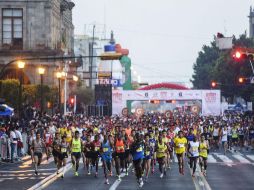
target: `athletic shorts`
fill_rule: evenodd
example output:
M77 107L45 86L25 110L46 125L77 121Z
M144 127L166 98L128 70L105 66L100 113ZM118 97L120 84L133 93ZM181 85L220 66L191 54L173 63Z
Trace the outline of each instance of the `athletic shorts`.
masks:
M164 161L165 157L160 157L162 158L157 158L158 163L162 163Z
M148 160L152 158L151 155L148 155L144 157L144 160Z
M183 157L183 154L185 153L179 153L181 154L176 154L177 157Z
M125 160L126 156L125 152L117 153L116 151L116 157L117 157L121 160Z
M130 150L128 149L126 149L125 152L125 158L128 158L130 154Z
M219 136L213 136L213 140L217 141L218 139L219 141Z
M39 158L37 159L42 159L42 153L40 152L34 152L34 156L37 156Z
M100 155L99 151L94 151L92 152L91 153L92 158L91 156L92 159L97 159Z
M59 157L59 152L58 152L55 150L53 150L52 153L53 157Z
M244 139L244 135L239 135L239 139L242 140Z
M68 158L68 154L66 153L59 153L59 157L58 155L59 160L61 160L61 161L65 159L66 158Z
M203 160L207 160L209 158L201 156L199 157L203 159Z
M89 151L85 153L85 157L89 159L93 158L92 157L92 153L93 152Z
M232 142L235 143L238 141L238 138L232 138Z
M71 156L73 156L77 159L80 159L81 157L81 152L72 152Z
M112 160L112 156L109 154L102 154L101 156L103 161L104 161L108 162Z

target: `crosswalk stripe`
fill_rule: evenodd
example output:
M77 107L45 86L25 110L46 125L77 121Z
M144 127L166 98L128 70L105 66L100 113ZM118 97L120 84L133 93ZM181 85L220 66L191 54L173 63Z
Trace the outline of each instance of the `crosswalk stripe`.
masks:
M217 163L217 161L212 155L208 155L208 163Z
M224 162L227 163L233 163L233 161L226 156L225 155L221 155L217 154L216 156Z
M250 160L254 161L254 155L246 155Z
M240 155L234 155L232 156L241 162L239 163L251 163L251 162L242 156Z

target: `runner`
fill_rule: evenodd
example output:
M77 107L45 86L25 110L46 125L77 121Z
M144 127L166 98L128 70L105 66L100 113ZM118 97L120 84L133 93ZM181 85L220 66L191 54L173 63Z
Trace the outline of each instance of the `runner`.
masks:
M165 166L166 162L166 156L168 148L166 144L163 142L163 138L162 135L159 135L158 137L158 141L156 145L155 151L156 151L157 160L159 164L159 168L161 175L160 173L160 178L163 178L164 175L166 175L166 170Z
M61 141L59 148L60 146L60 150L58 162L58 172L60 168L63 167L63 169L62 176L60 177L64 178L66 168L66 164L68 156L68 153L66 153L70 151L70 149L69 145L66 140L66 136L63 136L62 139L62 143Z
M95 138L93 142L92 151L92 156L91 160L92 162L92 166L95 167L95 176L93 177L98 177L98 168L100 153L101 146L101 142L99 140L99 136L97 135L95 135Z
M73 139L72 140L71 145L70 149L71 147L71 157L74 171L74 175L76 176L80 175L78 173L79 164L79 161L81 157L81 153L83 145L82 144L81 140L79 136L79 132L77 131L76 131ZM67 139L66 140L67 142Z
M125 153L125 144L123 140L121 135L119 134L115 142L115 152L116 150L115 159L115 165L117 176L119 181L121 180L120 173L120 165L122 169L122 171L125 166L125 162L124 164L126 158L124 157L126 156ZM127 172L127 167L126 170Z
M206 176L207 166L207 160L208 156L209 144L207 140L205 140L205 136L203 135L201 135L201 140L199 150L200 148L199 159L199 160L201 171L202 172L204 176Z
M42 160L43 152L43 148L46 151L46 146L42 139L41 138L40 134L38 131L36 134L36 138L37 139L33 140L31 148L31 152L33 156L35 169L35 174L38 175L38 168L40 165ZM47 152L46 152L46 156L48 157Z
M149 134L146 134L145 136L144 151L144 156L143 167L143 171L147 172L145 174L145 182L149 181L148 180L148 176L150 172L151 165L151 161L153 148L150 144L149 139L150 141L149 136Z
M55 136L52 146L52 150L53 148L52 152L54 159L55 164L58 165L59 160L60 146L61 141L60 136L61 135L57 132L56 131ZM57 173L58 175L58 171L57 169Z
M189 156L190 160L190 168L194 169L193 170L192 173L192 177L195 177L196 167L197 162L199 155L199 145L200 145L198 141L197 142L197 137L195 136L192 142L191 140L188 144L188 151L190 158Z
M44 141L46 145L46 149L48 157L47 156L47 160L48 160L51 154L52 150L53 136L50 132L49 130L49 126L48 128L47 126L44 134Z
M183 175L184 175L184 155L186 148L187 143L187 139L183 136L183 132L181 131L178 132L178 138L177 136L174 140L175 148L175 152L178 160L179 168L179 173Z
M133 162L135 170L135 172L138 184L140 188L144 185L142 177L142 163L144 156L144 144L141 139L139 133L136 133L135 136L135 138L130 150L133 158Z
M87 141L85 142L83 152L86 158L86 162L87 174L90 175L91 175L91 171L92 167L91 163L92 155L92 150L93 144L91 140L91 136L89 135L87 135Z
M105 178L106 179L105 184L109 185L108 174L107 169L111 175L112 173L111 163L112 159L112 150L113 144L108 140L108 136L106 135L104 135L104 139L101 145L101 154L103 165L104 172Z
M220 133L222 134L220 134L221 138L222 146L224 151L224 155L226 155L227 150L228 146L227 144L228 138L227 140L228 136L228 132L227 127L225 124L224 126Z

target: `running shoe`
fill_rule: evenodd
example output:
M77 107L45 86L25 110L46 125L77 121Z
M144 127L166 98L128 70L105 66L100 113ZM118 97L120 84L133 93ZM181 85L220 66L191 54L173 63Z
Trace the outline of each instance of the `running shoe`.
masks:
M75 176L78 176L79 175L78 172L75 172Z
M35 175L38 175L38 173L39 172L35 171Z
M162 173L161 172L160 178L163 178L164 174Z
M96 172L94 177L98 177L98 173Z
M144 184L143 180L142 179L141 177L139 184L139 188L142 188Z
M106 179L105 184L109 185L109 181L110 180Z
M118 174L117 178L118 176L118 181L121 181L121 178Z

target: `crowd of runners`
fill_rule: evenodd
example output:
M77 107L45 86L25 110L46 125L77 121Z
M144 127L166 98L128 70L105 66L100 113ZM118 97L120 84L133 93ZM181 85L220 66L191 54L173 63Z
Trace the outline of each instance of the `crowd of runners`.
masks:
M203 175L206 176L207 172L207 161L209 152L214 151L223 150L225 155L229 151L253 150L254 144L254 124L253 118L244 116L240 114L230 114L219 117L204 117L185 114L174 114L170 117L157 113L159 114L146 114L141 117L137 117L133 115L126 117L95 117L71 116L63 119L59 117L54 117L42 122L31 121L28 128L28 151L33 161L35 169L35 174L38 175L40 163L45 152L47 159L52 156L54 159L57 169L57 173L61 173L63 179L69 157L71 159L74 175L78 176L80 161L82 159L87 175L93 175L98 178L99 166L101 162L105 178L105 184L109 184L109 176L115 175L121 181L121 173L128 175L129 171L134 170L138 184L141 188L145 182L148 181L149 176L159 170L159 177L164 178L176 156L179 168L179 174L184 176L184 168L185 160L188 159L189 166L192 170L192 176L195 177L196 168L199 166Z

